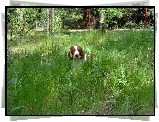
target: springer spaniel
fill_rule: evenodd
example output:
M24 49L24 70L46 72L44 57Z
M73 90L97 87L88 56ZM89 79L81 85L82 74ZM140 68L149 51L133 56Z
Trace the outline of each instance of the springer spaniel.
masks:
M78 65L80 65L84 59L84 61L86 61L91 59L96 55L92 54L90 55L84 54L84 52L81 46L72 46L71 45L70 50L68 54L68 58L69 56L70 60L73 60L73 66Z

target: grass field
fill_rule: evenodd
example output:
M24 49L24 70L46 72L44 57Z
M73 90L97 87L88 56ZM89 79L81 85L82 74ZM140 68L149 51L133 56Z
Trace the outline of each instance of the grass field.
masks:
M7 62L7 87L8 91L7 96L7 113L10 115L150 115L154 114L154 41L154 32L147 30L136 31L130 30L122 31L108 31L104 34L97 32L83 32L63 34L62 33L53 35L48 37L39 34L34 38L26 38L19 41L13 45L10 41L9 46ZM83 63L81 67L77 67L74 71L71 67L73 62L68 59L67 54L71 45L77 45L77 44L83 47L86 53L93 53L97 55L92 61Z

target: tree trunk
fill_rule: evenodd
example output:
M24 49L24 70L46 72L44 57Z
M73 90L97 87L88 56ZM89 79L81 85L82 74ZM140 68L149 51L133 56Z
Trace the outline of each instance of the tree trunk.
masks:
M103 34L105 31L104 21L105 17L103 12L101 12L100 17L100 27ZM103 9L103 8L102 7L102 9Z
M46 11L47 24L47 37L49 34L49 8L47 8Z
M50 8L49 13L49 32L52 33L52 8Z
M54 12L54 8L52 8L52 32L54 32L55 22L55 17Z

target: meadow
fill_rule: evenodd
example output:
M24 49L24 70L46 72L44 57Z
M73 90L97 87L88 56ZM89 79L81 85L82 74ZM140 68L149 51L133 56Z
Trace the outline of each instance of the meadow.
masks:
M100 31L83 32L61 33L53 34L47 37L45 34L39 32L34 36L27 36L19 40L12 42L8 42L7 59L7 75L6 79L7 85L7 102L6 100L7 108L7 114L10 115L154 115L154 95L154 43L155 43L154 36L154 31L148 30L125 30L117 31L106 31L103 35ZM96 57L92 60L88 62L84 62L81 66L74 69L72 67L72 61L66 56L71 45L78 45L82 46L87 54L96 54Z

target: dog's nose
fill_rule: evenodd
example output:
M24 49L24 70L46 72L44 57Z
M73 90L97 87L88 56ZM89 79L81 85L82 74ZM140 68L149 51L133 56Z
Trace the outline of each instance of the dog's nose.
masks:
M78 57L78 54L75 54L75 57Z

